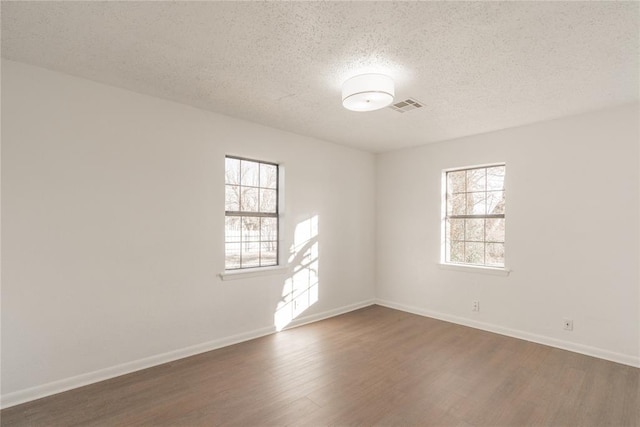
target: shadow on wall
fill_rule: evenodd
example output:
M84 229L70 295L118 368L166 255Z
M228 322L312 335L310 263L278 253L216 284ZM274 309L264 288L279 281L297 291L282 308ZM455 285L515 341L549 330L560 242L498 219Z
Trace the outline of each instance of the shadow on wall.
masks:
M278 303L274 316L274 323L276 330L280 331L308 308L317 302L319 297L318 258L318 216L314 215L308 219L299 223L296 227L294 235L294 242L290 249L288 264L292 269L291 275L284 282L281 299Z

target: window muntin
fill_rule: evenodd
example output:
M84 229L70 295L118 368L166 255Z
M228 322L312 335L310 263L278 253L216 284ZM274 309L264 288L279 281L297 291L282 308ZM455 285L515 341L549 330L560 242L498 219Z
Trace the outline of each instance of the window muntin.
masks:
M505 264L505 195L504 182L506 167L502 164L483 167L468 168L446 171L445 176L445 236L445 263L504 268Z
M234 270L250 268L274 266L278 265L278 233L279 225L278 202L278 182L279 168L277 164L230 156L226 156L225 161L225 270Z

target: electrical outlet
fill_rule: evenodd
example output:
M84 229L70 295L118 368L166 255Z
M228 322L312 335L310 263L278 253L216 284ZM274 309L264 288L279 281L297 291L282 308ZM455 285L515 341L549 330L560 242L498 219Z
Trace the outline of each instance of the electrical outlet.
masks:
M572 331L573 329L573 320L571 319L565 319L567 318L563 319L563 329L565 330Z
M472 304L472 311L476 312L480 312L479 301L473 301Z

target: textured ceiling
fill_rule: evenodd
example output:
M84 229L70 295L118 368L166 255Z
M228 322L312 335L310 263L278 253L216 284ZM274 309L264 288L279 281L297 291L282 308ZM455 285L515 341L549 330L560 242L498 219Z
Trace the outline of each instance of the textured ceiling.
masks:
M155 2L2 2L2 57L25 62L302 134L374 152L379 152L475 134L607 107L639 100L639 2ZM341 82L354 75L371 71L389 74L396 80L396 101L411 97L423 102L426 107L402 114L388 108L370 113L349 112L341 107Z

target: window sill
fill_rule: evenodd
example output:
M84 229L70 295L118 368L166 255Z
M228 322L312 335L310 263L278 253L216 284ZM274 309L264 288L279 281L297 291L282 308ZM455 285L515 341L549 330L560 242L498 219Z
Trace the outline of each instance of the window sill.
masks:
M224 271L218 275L223 281L231 280L244 279L263 276L270 275L280 274L284 274L288 270L288 266L276 266L272 267L268 267L245 269Z
M493 275L502 276L507 276L510 274L511 270L504 268L487 267L470 265L456 264L438 263L440 269L458 271L466 272L471 273L477 273Z

